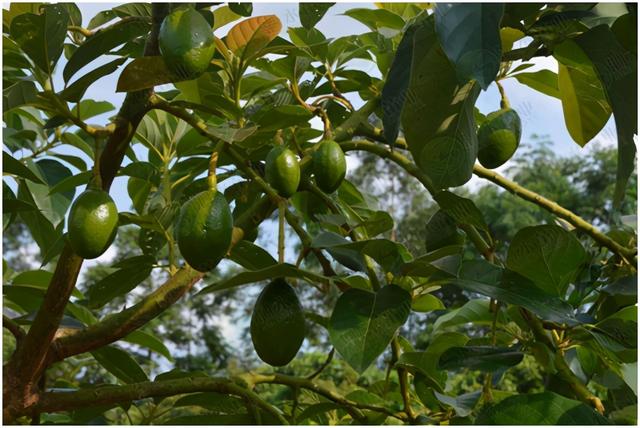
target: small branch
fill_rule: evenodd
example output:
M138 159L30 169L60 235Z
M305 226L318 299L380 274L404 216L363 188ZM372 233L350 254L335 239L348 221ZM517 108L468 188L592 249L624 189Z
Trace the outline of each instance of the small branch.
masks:
M288 421L284 417L281 412L265 401L255 393L236 384L232 380L214 378L196 377L154 382L143 382L120 386L111 386L89 389L83 389L75 392L65 393L43 393L38 403L34 406L38 412L57 412L95 406L103 404L121 404L152 397L164 397L195 392L215 392L238 396L249 401L273 416L283 425L288 425Z
M485 168L479 165L475 165L473 172L479 177L484 178L505 189L511 193L521 198L537 205L558 217L564 219L578 229L593 238L596 242L612 251L631 264L635 266L637 262L636 258L637 250L624 247L619 244L600 231L593 225L577 215L556 203L534 192L519 185L494 171Z
M404 407L404 411L407 415L410 421L412 421L416 418L411 405L410 389L409 382L408 373L406 369L398 367L397 370L399 381L400 387L400 391L402 398ZM396 336L393 340L391 345L393 358L393 365L397 362L400 356L400 345Z
M312 373L305 378L308 380L312 380L322 373L323 370L327 367L328 367L332 360L334 356L335 352L335 348L332 348L328 355L326 359L320 367Z
M6 315L3 315L3 327L10 331L15 338L17 342L21 341L25 337L26 333L22 327Z

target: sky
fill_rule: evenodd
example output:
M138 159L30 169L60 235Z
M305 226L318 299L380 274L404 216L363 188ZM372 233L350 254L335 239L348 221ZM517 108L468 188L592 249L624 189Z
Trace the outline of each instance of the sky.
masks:
M518 83L515 79L506 79L503 84L512 106L521 116L523 127L523 141L528 142L530 134L547 135L552 142L557 153L566 156L579 156L583 149L573 142L564 124L561 102ZM357 7L374 8L373 3L340 3L332 7L316 27L328 38L367 32L367 27L343 14L346 10ZM84 97L100 101L108 101L117 108L113 112L90 119L89 123L102 125L106 124L110 116L114 115L124 99L124 93L115 93L118 76L125 66L121 66L117 72L101 79L91 86ZM297 3L254 3L253 16L273 14L277 15L283 23L282 37L287 38L286 28L300 26ZM112 185L111 193L120 211L132 211L131 202L126 189L127 177L117 177ZM495 83L482 93L476 105L485 114L498 109L500 98ZM119 3L81 3L79 6L83 16L83 27L97 12L115 7ZM606 144L615 144L615 126L612 118L600 133L594 140ZM537 58L531 61L535 64L528 72L543 69L557 70L556 62L551 58ZM373 62L359 60L352 65L379 77L379 72ZM79 72L74 79L114 58L105 56L92 62ZM54 84L58 90L64 86L61 74L66 61L63 57L58 64ZM231 325L230 320L225 320L222 325L228 338L237 338L238 328ZM98 259L85 263L84 269L96 263L109 261L115 256L112 248ZM260 240L267 250L276 254L276 240ZM215 31L218 37L223 37L233 24L229 24ZM353 168L358 164L354 156L349 156L349 167ZM274 232L265 235L275 236L275 226L271 224L265 228ZM473 187L479 185L480 179L475 178L468 184ZM290 250L286 261L295 261L295 256ZM509 162L497 170L503 171L510 166ZM514 48L522 46L522 42L517 42ZM81 153L70 149L76 156ZM160 86L158 90L170 89ZM362 102L353 102L356 107Z

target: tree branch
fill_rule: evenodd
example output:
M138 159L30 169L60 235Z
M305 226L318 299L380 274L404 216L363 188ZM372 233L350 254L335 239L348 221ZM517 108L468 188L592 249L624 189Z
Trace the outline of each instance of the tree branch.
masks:
M3 327L10 331L16 340L17 343L22 340L26 334L23 328L9 317L3 314Z
M253 392L238 385L230 380L226 379L199 377L162 381L137 383L121 386L110 386L79 390L75 392L65 393L51 392L42 394L40 401L34 407L39 412L56 412L108 404L122 404L151 397L163 397L196 392L216 392L238 396L249 401L273 416L284 426L289 423L280 412Z
M556 203L538 194L519 185L494 171L485 168L476 164L473 171L478 177L484 178L505 189L511 193L521 198L537 205L558 217L564 219L579 230L585 233L595 240L599 244L607 248L630 263L635 265L637 250L624 247L616 242L600 231L593 225L577 215Z

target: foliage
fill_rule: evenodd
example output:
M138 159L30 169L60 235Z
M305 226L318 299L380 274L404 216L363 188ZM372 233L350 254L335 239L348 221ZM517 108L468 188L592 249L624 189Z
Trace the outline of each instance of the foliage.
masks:
M4 422L94 424L443 424L478 423L571 424L632 423L637 397L637 271L635 145L637 101L629 87L636 82L635 6L604 4L379 4L344 12L369 31L331 39L316 28L333 4L300 4L300 27L288 26L285 38L277 15L253 16L251 3L191 4L172 16L172 4L123 4L85 20L76 4L13 4L3 13L4 229ZM475 106L481 90L497 85L502 109L510 106L501 81L512 77L528 88L561 99L567 131L588 156L561 159L543 142L519 146L506 176L477 164L479 130L487 118ZM67 218L83 187L109 192L115 179L125 182L131 208L118 213L118 235L100 263L82 271L83 260L69 242ZM292 285L282 296L263 292L254 323L243 339L249 359L235 353L213 319L231 312L238 324L252 313L257 289L284 278ZM184 13L212 34L185 34L182 46L158 45L164 19ZM121 107L85 97L88 88L119 70L117 91L127 93ZM616 123L618 150L594 148L591 142L612 115ZM261 357L287 347L285 357L265 358L276 365L297 357L281 369L258 363L248 343L259 343ZM558 61L559 71L524 72L542 55ZM344 175L343 153L362 152L359 168ZM268 154L284 152L295 173L276 171L282 165ZM223 234L207 233L221 213L224 206ZM184 229L205 236L197 242L181 239ZM368 74L356 64L368 60L378 71ZM473 174L493 184L472 187ZM199 203L202 195L215 195L216 204ZM192 63L184 73L174 54ZM108 115L105 126L89 124ZM37 247L35 261L23 256Z

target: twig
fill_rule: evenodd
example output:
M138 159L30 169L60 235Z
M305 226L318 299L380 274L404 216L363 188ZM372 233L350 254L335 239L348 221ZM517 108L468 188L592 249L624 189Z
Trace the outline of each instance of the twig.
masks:
M306 377L306 379L311 380L312 380L318 376L326 367L328 367L332 360L334 356L335 350L335 348L332 348L329 353L326 359L320 367L312 373Z
M6 315L3 315L3 327L10 331L15 338L17 342L21 341L25 337L26 333L22 327Z

